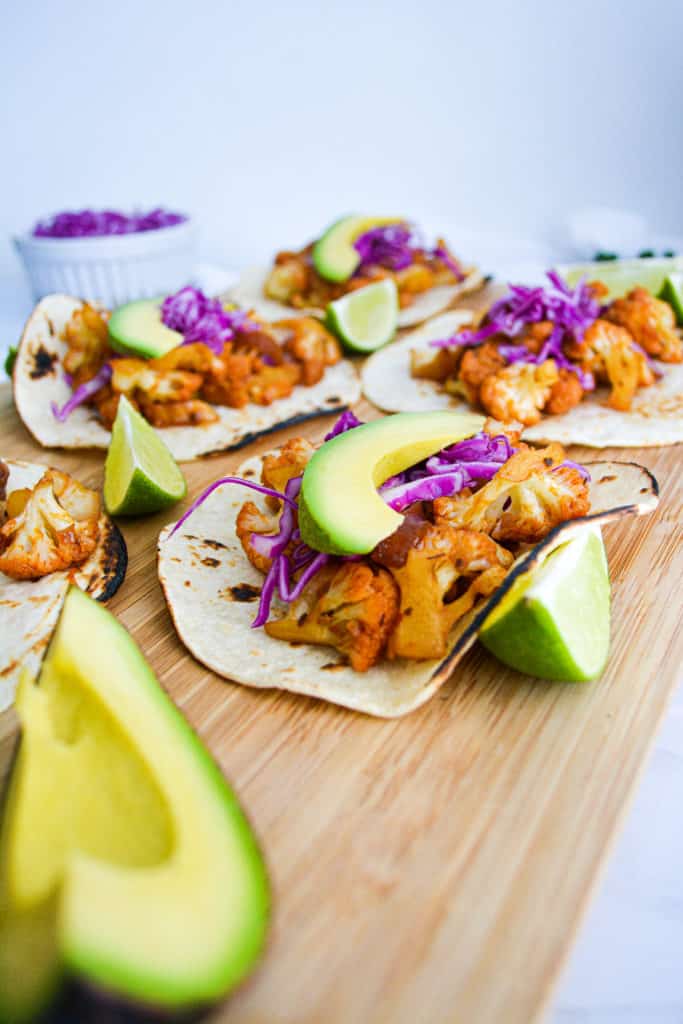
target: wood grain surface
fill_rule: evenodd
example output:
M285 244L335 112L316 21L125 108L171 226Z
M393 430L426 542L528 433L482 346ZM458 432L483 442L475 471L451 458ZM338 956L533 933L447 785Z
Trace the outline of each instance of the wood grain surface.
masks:
M131 559L126 580L109 607L133 634L164 686L205 741L236 788L262 841L274 883L274 911L269 948L255 977L212 1018L227 1024L442 1024L527 1024L540 1018L593 883L628 801L660 718L680 674L683 649L680 594L683 575L681 449L673 448L622 452L623 459L644 463L659 479L663 501L655 516L622 521L605 529L613 583L612 654L602 680L588 684L544 684L505 669L477 645L433 700L403 720L382 721L278 691L254 691L225 682L195 662L177 640L156 578L155 551L157 533L178 511L123 525ZM101 486L103 453L39 450L16 417L7 386L0 388L0 456L55 463L91 486ZM245 455L239 452L185 464L190 499L210 480L234 470ZM319 439L330 419L277 434L249 448L250 455L299 432ZM572 457L620 458L616 449L599 454L574 448ZM0 720L0 745L14 727L10 713Z

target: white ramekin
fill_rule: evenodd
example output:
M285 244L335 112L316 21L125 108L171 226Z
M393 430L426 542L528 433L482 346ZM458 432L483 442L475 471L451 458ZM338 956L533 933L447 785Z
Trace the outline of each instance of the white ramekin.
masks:
M135 299L151 297L177 290L191 281L197 260L197 227L190 219L176 225L135 234L79 238L48 238L26 235L14 237L14 244L22 260L36 301L50 293L64 293L91 301L97 301L110 308Z

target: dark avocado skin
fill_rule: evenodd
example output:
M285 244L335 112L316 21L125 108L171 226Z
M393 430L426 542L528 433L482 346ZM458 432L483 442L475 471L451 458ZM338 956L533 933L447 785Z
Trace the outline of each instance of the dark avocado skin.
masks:
M215 1007L209 1006L178 1012L134 1005L102 990L73 981L67 985L58 999L39 1019L35 1024L194 1024L206 1019Z

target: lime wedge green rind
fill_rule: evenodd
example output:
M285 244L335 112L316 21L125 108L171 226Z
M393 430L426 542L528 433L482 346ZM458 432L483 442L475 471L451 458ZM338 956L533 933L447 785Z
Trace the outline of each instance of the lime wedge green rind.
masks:
M659 293L667 277L672 274L683 273L683 257L656 258L604 261L599 261L561 266L557 269L572 287L583 277L589 281L596 280L602 281L608 288L610 299L623 295L636 286L645 287L654 294Z
M555 681L586 681L598 677L604 669L609 653L610 623L610 582L604 547L599 529L588 527L574 538L551 553L540 567L519 577L485 622L479 635L482 644L502 662L528 675Z
M388 278L357 290L328 305L326 317L327 325L350 351L369 354L391 341L396 332L398 313L398 291L393 279Z
M111 515L141 516L155 513L174 504L185 496L187 489L185 478L167 447L153 428L131 405L124 396L120 401L105 464L104 489L104 504Z
M683 326L683 271L669 274L666 278L658 294L659 298L669 303L673 310L676 317L677 325Z

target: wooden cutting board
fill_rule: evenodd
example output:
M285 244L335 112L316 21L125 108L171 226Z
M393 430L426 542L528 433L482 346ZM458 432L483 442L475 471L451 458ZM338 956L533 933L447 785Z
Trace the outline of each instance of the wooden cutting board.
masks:
M681 448L600 453L643 463L659 478L663 501L657 514L612 525L605 530L613 582L613 648L608 669L599 683L548 685L506 670L477 645L433 700L403 720L381 721L280 691L253 691L223 681L194 661L177 640L155 575L156 534L177 512L123 525L130 556L129 575L109 606L135 637L162 683L213 752L244 803L265 849L274 884L274 915L269 947L257 974L213 1019L232 1024L442 1024L527 1024L540 1018L613 834L626 807L658 723L679 676L683 650L680 585L683 576ZM13 412L9 387L0 388L0 456L54 463L95 488L102 482L102 452L45 452L34 443ZM213 478L234 471L244 456L240 453L203 459L185 466L191 498ZM284 431L251 447L250 455L299 432L320 439L330 419ZM0 732L11 733L14 715L7 713ZM575 448L573 457L597 458L596 453Z

